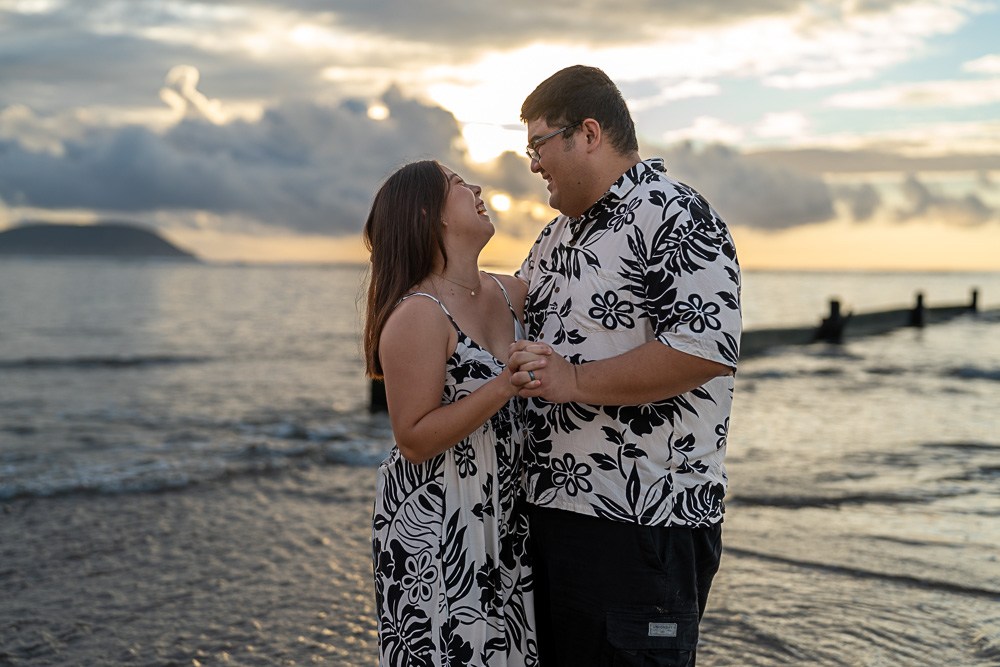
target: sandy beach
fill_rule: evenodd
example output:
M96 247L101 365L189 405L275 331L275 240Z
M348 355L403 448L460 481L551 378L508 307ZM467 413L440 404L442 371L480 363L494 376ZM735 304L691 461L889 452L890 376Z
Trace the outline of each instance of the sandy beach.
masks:
M367 388L358 357L357 267L279 268L24 262L0 268L0 667L51 666L374 665L377 656L369 540L376 467L392 445L387 420L366 413ZM703 623L698 667L995 667L1000 664L1000 446L996 409L1000 376L1000 314L994 309L947 323L850 340L843 346L793 346L746 359L739 370L727 461L730 482L722 564ZM997 276L766 274L747 273L747 324L798 324L818 294L864 295L873 311L919 284L938 302L963 299L971 283L1000 295Z
M236 478L174 492L114 495L94 494L8 500L0 513L0 665L374 665L376 650L368 539L373 469L335 466ZM945 665L984 666L1000 664L1000 614L990 588L968 586L970 570L989 566L988 544L973 552L965 569L886 577L880 543L870 535L851 539L849 514L838 510L732 505L726 527L726 553L704 623L700 666L778 665ZM934 636L924 631L933 618Z
M0 517L0 582L4 600L0 608L0 665L300 665L305 664L372 665L375 643L369 542L372 470L335 467L276 476L246 477L174 492L17 499L4 503Z

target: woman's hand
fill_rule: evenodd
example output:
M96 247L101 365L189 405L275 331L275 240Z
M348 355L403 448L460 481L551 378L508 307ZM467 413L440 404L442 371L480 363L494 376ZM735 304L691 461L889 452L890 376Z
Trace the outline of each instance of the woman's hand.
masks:
M539 397L553 403L562 403L576 401L579 394L577 366L573 364L544 344L519 341L512 346L513 351L510 358L511 367L519 369L512 378L515 385L520 387L518 394L522 397Z
M508 367L511 373L511 383L518 393L526 389L536 389L542 384L536 373L547 366L548 360L554 353L551 347L544 343L526 340L519 340L510 345Z

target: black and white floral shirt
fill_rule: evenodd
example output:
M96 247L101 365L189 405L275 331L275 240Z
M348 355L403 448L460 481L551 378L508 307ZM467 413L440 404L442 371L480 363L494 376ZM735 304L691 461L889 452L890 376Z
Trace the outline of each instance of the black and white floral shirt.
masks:
M557 217L544 228L517 274L529 284L525 315L528 338L546 342L575 365L616 356L655 339L677 350L736 368L741 334L740 273L734 243L724 222L699 193L668 176L661 158L638 163L620 178L603 197L579 218ZM704 526L721 522L727 481L724 460L734 384L732 375L716 378L694 390L663 401L633 406L601 406L573 403L554 404L538 399L529 400L526 449L528 498L532 503L637 524L663 526Z

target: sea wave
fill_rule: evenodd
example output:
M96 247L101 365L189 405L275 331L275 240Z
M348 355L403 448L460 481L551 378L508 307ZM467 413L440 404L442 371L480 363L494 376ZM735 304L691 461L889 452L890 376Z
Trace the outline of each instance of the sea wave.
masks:
M180 449L176 440L162 445L130 448L106 448L94 444L85 452L76 451L71 460L56 466L38 461L37 456L22 452L6 452L0 459L0 501L26 497L51 497L78 494L114 495L155 493L180 490L199 485L223 482L238 477L261 476L331 466L374 468L386 455L387 444L383 439L330 432L320 428L310 429L292 424L246 427L247 432L235 441L225 444L188 443Z
M138 356L98 356L60 357L33 357L17 359L0 360L0 370L40 370L61 369L76 370L144 367L160 365L173 365L206 363L212 361L214 357L202 356L178 355L142 355Z
M282 474L291 471L328 466L373 467L385 455L375 453L363 443L342 442L335 445L312 444L298 448L271 447L265 443L250 444L236 451L188 460L140 459L118 465L95 462L70 469L50 469L41 474L21 475L16 463L0 464L0 501L22 498L44 498L80 494L119 495L157 493L182 490L193 486L223 482L236 478Z
M960 366L951 368L946 371L947 376L963 379L980 380L1000 381L1000 368L982 368L974 366Z

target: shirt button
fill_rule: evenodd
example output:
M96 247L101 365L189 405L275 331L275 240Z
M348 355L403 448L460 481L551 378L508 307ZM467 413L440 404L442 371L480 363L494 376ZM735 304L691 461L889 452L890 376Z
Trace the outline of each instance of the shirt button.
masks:
M555 293L559 293L561 289L561 288L557 286L554 290Z

